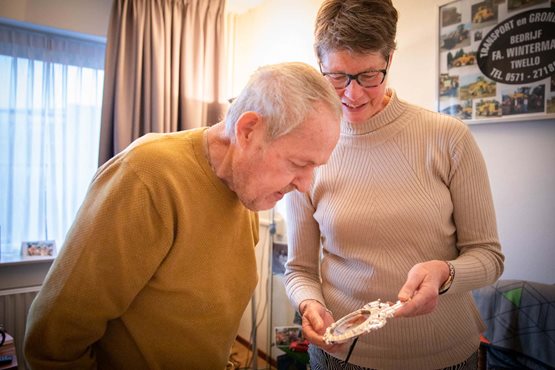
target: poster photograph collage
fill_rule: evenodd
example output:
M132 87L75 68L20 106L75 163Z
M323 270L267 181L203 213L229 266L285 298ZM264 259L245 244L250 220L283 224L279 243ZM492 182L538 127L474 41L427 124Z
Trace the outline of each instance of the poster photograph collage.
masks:
M555 117L555 0L456 0L439 7L439 66L438 111L457 117L468 123L476 123L496 121L507 121L530 120Z

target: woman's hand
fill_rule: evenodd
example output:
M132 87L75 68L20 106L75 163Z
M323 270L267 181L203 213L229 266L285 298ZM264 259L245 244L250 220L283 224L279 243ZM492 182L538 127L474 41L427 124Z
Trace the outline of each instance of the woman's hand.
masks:
M311 343L331 353L337 352L344 347L342 344L326 344L323 339L323 336L326 330L334 321L332 314L327 308L318 301L312 299L301 302L300 311L302 314L302 324L303 336Z
M408 274L407 279L400 291L398 295L399 300L406 303L396 312L395 317L408 317L421 315L430 313L436 308L438 301L439 290L443 283L448 279L449 273L449 268L445 261L433 260L414 265Z

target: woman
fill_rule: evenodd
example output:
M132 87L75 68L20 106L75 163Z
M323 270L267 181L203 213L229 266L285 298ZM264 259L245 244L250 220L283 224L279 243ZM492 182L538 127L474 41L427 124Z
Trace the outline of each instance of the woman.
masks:
M310 191L303 194L294 191L287 198L289 236L289 259L286 265L285 281L288 297L301 314L304 334L310 343L311 369L413 369L476 368L480 334L485 328L473 303L471 290L493 283L502 273L504 260L497 234L495 216L485 163L469 129L460 121L410 104L399 99L393 90L386 88L388 71L394 56L397 13L390 0L325 0L318 13L315 30L315 48L322 72L334 86L342 102L343 118L339 143L327 164L317 169ZM378 298L384 301L400 300L406 303L384 327L360 337L346 364L347 345L326 344L322 338L326 328L341 317Z

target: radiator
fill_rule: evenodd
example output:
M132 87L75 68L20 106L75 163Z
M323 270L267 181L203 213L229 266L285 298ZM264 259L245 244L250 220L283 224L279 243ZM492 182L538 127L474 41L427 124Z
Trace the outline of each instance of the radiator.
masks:
M0 290L0 322L8 333L14 338L18 362L18 370L28 370L23 355L23 342L25 331L27 315L31 304L40 289L40 286L33 287L5 290Z

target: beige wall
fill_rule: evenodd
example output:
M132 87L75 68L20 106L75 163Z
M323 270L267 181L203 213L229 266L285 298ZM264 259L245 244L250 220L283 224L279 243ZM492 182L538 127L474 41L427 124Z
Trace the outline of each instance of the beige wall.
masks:
M103 37L106 37L109 17L112 3L112 0L0 0L0 17L8 18L29 23Z
M230 57L232 74L231 89L233 94L237 94L241 88L246 82L249 76L257 67L265 64L289 61L302 61L317 66L312 47L312 40L310 36L312 34L314 17L321 2L320 0L263 0L258 6L236 17L236 24L234 42L234 48Z
M235 49L230 57L233 64L232 72L232 90L236 94L245 83L250 73L260 65L288 61L302 61L318 67L312 48L312 38L314 19L322 0L263 0L258 6L236 17ZM444 0L430 0L414 1L393 1L400 14L400 20L398 26L398 49L395 54L388 82L406 99L414 103L433 109L435 107L437 52L436 54L437 8ZM415 90L413 86L421 86Z
M394 87L401 97L415 104L431 109L435 109L436 103L435 95L437 91L436 75L438 54L437 53L437 38L438 20L437 9L442 0L398 1L393 0L394 4L399 12L397 47L393 60L388 81L390 86Z

